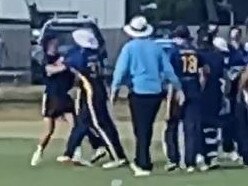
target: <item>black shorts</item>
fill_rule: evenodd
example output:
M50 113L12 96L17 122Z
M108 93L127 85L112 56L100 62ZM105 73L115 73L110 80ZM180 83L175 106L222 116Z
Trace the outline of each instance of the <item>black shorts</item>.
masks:
M66 113L73 113L74 115L75 111L74 102L70 95L63 96L49 96L45 94L43 95L42 110L42 114L44 117L48 117L55 118L62 116Z

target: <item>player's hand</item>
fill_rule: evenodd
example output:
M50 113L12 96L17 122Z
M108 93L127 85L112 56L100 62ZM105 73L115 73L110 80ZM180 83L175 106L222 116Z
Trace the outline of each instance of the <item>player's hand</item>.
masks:
M62 55L58 60L59 63L63 63L65 60L65 59Z
M182 106L184 104L185 100L185 95L183 91L181 90L180 90L176 92L176 99L178 102L179 106Z
M56 66L62 65L65 60L65 58L64 57L60 57L54 64Z
M111 106L112 105L114 105L115 104L117 100L118 94L119 91L117 90L111 90L110 96L109 100L110 99Z

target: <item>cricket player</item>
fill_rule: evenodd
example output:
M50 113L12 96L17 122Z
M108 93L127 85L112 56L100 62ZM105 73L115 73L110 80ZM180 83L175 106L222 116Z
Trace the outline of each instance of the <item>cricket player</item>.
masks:
M74 103L68 92L74 85L74 75L68 70L55 74L51 73L52 68L60 65L58 64L63 63L64 59L58 52L58 46L59 44L56 35L51 34L46 36L43 40L43 47L45 55L44 75L45 77L45 92L43 97L42 112L46 126L44 134L41 139L36 151L34 153L31 161L31 165L35 166L39 164L42 158L43 153L47 146L50 141L55 129L55 123L58 118L63 117L72 127L74 124L74 118L75 114ZM73 160L76 161L76 159Z
M101 137L110 154L112 160L102 166L106 169L112 168L116 168L127 164L128 162L120 142L119 136L115 125L110 116L107 107L107 93L103 82L102 73L102 65L99 59L98 52L98 42L93 33L88 30L82 29L74 31L72 35L75 42L75 47L69 51L64 63L62 63L53 70L64 71L71 69L79 78L82 97L81 98L80 111L76 124L72 130L68 142L66 150L63 156L58 157L56 161L63 162L71 161L76 148L87 134L91 131L97 136Z
M236 127L237 135L237 139L239 152L241 156L243 161L241 163L245 166L243 167L248 167L248 119L248 68L246 67L244 71L241 75L240 77L238 91L235 109L235 115L237 119Z
M237 118L235 116L235 103L238 87L238 75L239 77L241 71L246 64L245 59L245 52L244 47L242 41L242 30L238 27L233 27L230 29L229 36L229 46L228 44L229 52L229 59L228 64L226 64L226 77L227 84L230 88L226 95L227 95L228 100L230 103L230 113L223 116L223 145L224 157L226 157L232 160L232 161L236 161L239 159L239 155L236 148L235 149L235 144L237 136L235 132L236 130L236 122Z
M203 146L204 144L203 150L201 155L205 155L205 163L211 168L215 168L219 167L218 158L217 160L218 154L218 148L219 144L218 133L218 129L221 128L219 114L221 109L222 103L223 93L221 89L224 79L224 70L225 62L224 57L221 51L215 47L214 47L213 43L214 35L209 33L203 37L203 47L199 50L199 54L203 62L210 70L205 74L206 78L206 83L202 95L202 124L204 135L204 141ZM229 52L227 45L223 45L226 47L222 47L222 51ZM214 41L218 43L218 39Z
M196 157L202 145L201 110L201 91L202 89L201 84L204 84L203 72L202 68L203 66L202 62L199 57L196 49L192 46L191 42L191 38L189 30L186 26L181 25L176 28L174 32L174 39L176 46L174 51L171 56L171 64L173 65L174 69L182 84L183 92L185 93L186 99L184 104L181 108L177 104L177 111L173 108L172 109L174 112L172 117L170 117L165 135L167 145L168 155L170 161L166 169L169 171L173 171L179 168L180 158L179 148L178 143L178 128L180 119L182 119L184 128L185 138L185 161L187 168L187 172L190 173L194 172L196 167ZM175 107L173 104L172 107Z

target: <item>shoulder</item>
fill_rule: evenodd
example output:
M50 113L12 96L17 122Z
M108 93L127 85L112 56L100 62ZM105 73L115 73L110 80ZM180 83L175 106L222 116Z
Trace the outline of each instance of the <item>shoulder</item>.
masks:
M174 48L174 42L170 39L157 39L155 40L154 40L156 44L157 44L163 48L170 49Z
M73 47L69 50L67 54L68 56L77 54L80 50L80 48L76 46Z
M135 43L132 39L131 41L129 41L122 46L121 51L123 53L128 53L131 51L129 50L133 50L131 49L135 47Z

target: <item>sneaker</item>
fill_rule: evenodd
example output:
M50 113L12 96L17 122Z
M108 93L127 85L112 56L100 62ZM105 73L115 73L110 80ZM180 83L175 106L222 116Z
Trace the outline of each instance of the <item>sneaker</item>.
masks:
M169 163L165 165L164 169L169 172L175 171L180 168L178 165L179 164L169 162Z
M243 164L243 168L246 169L248 169L248 164Z
M239 156L237 152L235 151L234 151L229 154L229 158L234 162L238 161L239 160Z
M91 159L91 163L94 163L105 157L107 155L107 151L105 147L101 147L97 149L95 153L92 157Z
M72 163L76 166L80 166L93 167L93 165L88 161L81 158L82 159L72 159Z
M199 164L205 163L205 159L203 155L199 154L196 156L196 163Z
M202 164L199 168L199 169L201 172L205 172L209 170L209 166L205 165L207 164Z
M76 161L81 161L82 157L82 154L81 147L77 147L75 150L74 154L72 159Z
M67 156L61 156L57 157L56 161L57 159L57 162L64 163L71 162L71 158Z
M41 146L38 146L36 151L34 153L31 160L31 166L37 166L42 160L42 154L43 154Z
M238 161L238 164L242 166L245 164L244 161L244 160L241 156Z
M151 171L144 170L137 166L136 165L135 163L131 163L130 166L131 169L133 170L135 178L136 177L143 177L150 176L151 172Z
M186 171L188 172L186 173L191 173L195 172L195 168L191 166L189 167L188 167Z
M229 153L223 152L220 156L220 158L224 159L228 159L229 155Z
M121 159L123 160L113 161L109 162L102 165L102 168L107 169L117 168L123 166L127 164L127 160L125 159Z
M203 172L207 171L207 170L210 168L206 165L204 156L203 156L200 154L198 154L196 158L197 165L200 171Z
M219 164L218 158L213 158L210 163L210 164L209 168L212 169L218 169L220 166L220 162Z

